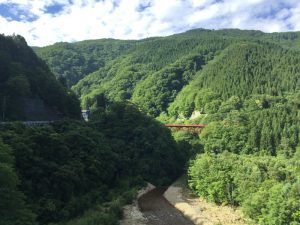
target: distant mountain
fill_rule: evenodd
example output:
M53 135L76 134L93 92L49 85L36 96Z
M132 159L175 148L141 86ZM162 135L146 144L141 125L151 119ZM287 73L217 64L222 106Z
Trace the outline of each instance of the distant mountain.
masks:
M100 68L105 66L107 62L114 59L123 53L126 53L130 48L137 43L134 41L127 41L108 39L103 39L101 40L92 40L77 42L73 44L63 42L61 43L57 43L53 45L41 48L39 47L33 47L34 51L48 64L54 74L58 77L63 77L68 85L71 86L75 84L86 75Z
M80 110L78 101L74 94L65 88L61 83L57 81L55 77L51 72L46 64L40 59L36 55L31 48L27 46L26 42L22 36L8 36L0 35L0 108L1 116L0 120L52 120L65 117L80 118Z
M128 204L145 181L160 185L168 184L186 168L190 186L197 195L219 204L240 207L244 215L253 220L252 224L300 224L299 204L300 110L300 32L266 34L260 31L222 30L209 30L198 29L166 37L157 37L137 41L103 40L86 41L70 44L62 42L45 48L33 48L45 62L39 59L20 36L0 37L0 110L2 120L59 119L63 117L79 118L80 113L79 102L68 86L80 97L82 107L93 109L89 122L70 120L39 127L28 127L13 123L0 127L0 198L4 203L0 204L1 224L20 224L24 225L47 224L117 224L122 215L122 206ZM190 123L208 124L201 130L183 130L171 132L159 122Z
M195 29L184 33L163 37L151 38L137 41L101 40L87 41L70 44L60 43L35 50L39 56L45 60L53 71L59 76L64 77L81 100L82 107L94 107L97 101L97 96L104 94L110 99L116 101L130 100L135 103L144 111L156 117L161 113L169 111L176 116L182 111L199 111L196 95L203 89L209 89L219 95L225 100L234 94L244 98L253 94L264 94L279 95L287 91L294 91L299 89L299 66L300 32L276 33L267 34L260 31L246 31L234 29L216 30ZM75 57L68 57L72 52L76 52ZM81 56L84 60L79 62Z
M117 199L130 199L127 191L139 180L156 181L161 184L180 173L180 168L187 167L188 183L196 194L214 203L237 206L252 224L300 224L299 201L300 111L300 32L266 34L259 31L245 31L233 29L215 31L197 29L167 37L158 37L135 41L105 40L85 41L71 44L61 43L42 48L34 48L37 53L49 66L61 82L71 86L80 99L83 108L91 108L93 112L89 123L70 121L39 128L12 126L9 131L0 131L0 145L5 160L11 148L16 161L15 165L10 159L10 168L16 168L21 180L20 190L29 198L25 202L18 191L13 171L3 170L4 177L12 178L4 186L10 192L2 192L2 196L14 196L0 210L7 221L34 221L34 214L40 224L81 224L98 223L115 224L121 215L121 206L129 202ZM2 106L6 106L8 98L15 114L20 98L27 106L26 113L38 118L39 112L51 105L50 110L58 110L67 114L72 113L66 103L62 104L66 91L54 78L45 65L23 44L24 51L18 46L25 41L18 36L6 39L13 43L9 57L4 55L0 68L10 76L3 83L9 89L0 89L2 93ZM208 124L201 130L177 130L172 133L144 114L148 114L165 123L199 123ZM5 208L14 213L12 218ZM89 208L88 214L80 214ZM62 95L54 97L54 92ZM8 95L2 90L10 91ZM187 165L185 159L190 159Z

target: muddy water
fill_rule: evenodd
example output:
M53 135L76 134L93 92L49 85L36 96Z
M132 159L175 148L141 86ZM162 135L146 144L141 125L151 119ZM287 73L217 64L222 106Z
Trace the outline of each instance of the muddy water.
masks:
M181 212L172 206L163 196L165 189L154 189L140 198L139 197L138 203L144 216L148 220L150 225L195 225L191 221L184 217Z

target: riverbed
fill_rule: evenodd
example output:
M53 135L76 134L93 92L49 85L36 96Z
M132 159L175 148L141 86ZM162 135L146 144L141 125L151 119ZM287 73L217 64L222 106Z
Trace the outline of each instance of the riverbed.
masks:
M153 190L142 196L138 199L138 203L141 211L143 215L147 220L147 224L156 225L195 225L187 218L177 209L166 200L163 195L166 189L161 188L157 188Z

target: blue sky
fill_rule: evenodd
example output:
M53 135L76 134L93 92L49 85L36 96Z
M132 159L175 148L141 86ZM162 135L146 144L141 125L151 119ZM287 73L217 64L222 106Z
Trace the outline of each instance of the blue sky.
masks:
M9 35L14 33L24 36L30 45L41 46L52 44L61 41L71 42L89 39L109 38L126 39L139 39L154 36L165 36L195 28L219 29L226 28L252 29L267 32L294 31L300 31L300 0L295 0L0 0L0 32Z

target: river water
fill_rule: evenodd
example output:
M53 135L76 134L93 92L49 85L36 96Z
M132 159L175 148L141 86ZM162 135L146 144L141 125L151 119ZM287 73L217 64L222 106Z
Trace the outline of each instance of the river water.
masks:
M148 220L150 225L193 225L195 224L183 216L183 214L169 203L163 196L165 189L158 189L158 188L151 191L139 198L138 203L141 210L143 214L147 219Z

